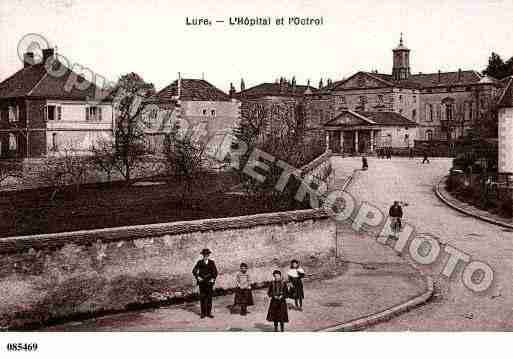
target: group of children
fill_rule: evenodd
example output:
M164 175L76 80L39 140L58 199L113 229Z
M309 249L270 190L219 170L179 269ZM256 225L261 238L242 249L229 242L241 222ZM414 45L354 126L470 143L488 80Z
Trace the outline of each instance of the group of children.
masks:
M290 268L287 272L288 281L283 280L281 271L277 270L273 270L273 280L268 289L268 295L270 299L269 307L266 320L274 323L274 330L278 332L278 325L281 331L284 331L284 323L288 323L288 313L287 298L294 299L296 308L301 311L304 297L303 280L305 273L298 260L291 260ZM247 264L241 263L239 272L236 277L236 291L234 301L234 306L240 306L240 315L247 315L247 307L254 304L251 288L251 282Z

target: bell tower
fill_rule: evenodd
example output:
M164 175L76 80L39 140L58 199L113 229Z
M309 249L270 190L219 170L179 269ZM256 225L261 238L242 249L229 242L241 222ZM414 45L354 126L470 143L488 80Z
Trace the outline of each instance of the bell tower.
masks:
M404 46L403 41L403 35L401 32L399 46L393 49L393 66L392 75L394 80L405 80L411 75L409 57L410 53L410 49Z

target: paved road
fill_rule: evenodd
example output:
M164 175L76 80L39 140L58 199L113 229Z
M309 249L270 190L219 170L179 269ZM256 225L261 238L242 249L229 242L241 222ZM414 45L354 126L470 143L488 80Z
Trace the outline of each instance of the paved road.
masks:
M394 256L390 258L385 254L381 258L392 259L385 263L375 264L371 269L352 263L336 267L332 265L332 272L326 279L305 281L305 292L304 311L297 311L289 300L289 322L286 327L286 331L310 331L325 328L378 312L419 295L424 292L424 282L417 272ZM250 313L246 316L241 316L238 308L232 311L233 295L222 296L214 298L214 319L199 319L199 304L196 302L111 315L78 322L71 322L46 328L45 331L274 331L273 325L265 320L269 302L266 289L253 290L255 305L249 308ZM360 241L356 237L353 241Z
M440 242L450 244L477 259L486 262L495 270L495 281L493 287L483 295L477 295L465 288L461 281L461 270L457 270L449 280L439 276L441 268L421 268L435 277L437 289L440 295L428 304L372 328L377 331L400 330L440 330L444 331L463 330L513 330L513 235L512 231L463 215L440 202L433 192L432 187L434 183L447 173L450 166L450 159L433 159L430 164L421 165L419 159L411 160L405 159L381 160L370 158L368 171L358 173L356 179L348 189L358 201L368 201L385 212L394 199L410 203L405 209L405 220L413 225L418 232L427 232L439 237ZM352 158L335 158L334 163L335 170L341 173L347 172L347 168L359 168L360 160Z

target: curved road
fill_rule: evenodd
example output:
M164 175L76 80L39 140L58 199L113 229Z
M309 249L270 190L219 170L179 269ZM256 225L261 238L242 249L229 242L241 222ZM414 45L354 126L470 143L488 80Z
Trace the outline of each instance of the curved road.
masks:
M433 159L430 164L421 165L419 159L412 160L400 158L391 160L384 160L369 158L369 171L360 172L347 190L359 201L368 201L385 212L395 199L409 203L405 210L405 221L413 225L418 232L428 232L438 237L440 242L449 244L470 255L472 259L486 262L493 268L495 280L491 288L484 293L479 295L468 290L461 282L462 264L458 265L450 280L439 275L446 261L447 255L442 257L441 266L420 269L434 277L437 294L433 300L427 304L369 329L374 331L406 330L468 331L477 330L513 331L513 230L502 228L459 213L443 204L433 192L433 185L443 176L447 174L451 164L450 159ZM361 167L360 160L355 158L333 158L334 173L347 173L349 169Z

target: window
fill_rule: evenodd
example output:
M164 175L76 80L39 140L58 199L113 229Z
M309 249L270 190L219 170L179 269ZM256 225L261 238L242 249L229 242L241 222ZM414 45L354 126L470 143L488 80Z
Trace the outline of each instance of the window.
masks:
M86 121L99 122L102 120L102 114L101 107L95 106L91 106L86 108Z
M426 140L427 140L431 141L433 138L433 134L432 130L427 130L425 134L425 136Z
M416 109L413 109L412 112L412 121L416 122Z
M440 121L441 119L441 105L439 104L438 103L436 108L437 114L437 120Z
M399 102L401 102L402 104L403 99L402 95L399 95Z
M413 103L416 103L417 100L416 95L413 95Z
M378 104L383 104L384 100L383 95L379 94L381 95L378 95Z
M346 104L346 100L345 96L340 96L340 103L342 104Z
M12 133L10 133L9 136L9 151L17 151L18 144L16 135Z
M211 116L216 116L216 110L214 109L212 110L211 111Z
M434 119L434 109L432 104L426 104L426 121L428 122L432 122Z
M453 119L453 104L451 103L446 103L445 106L445 110L446 120L448 121L452 121Z
M473 117L473 102L469 102L469 118L468 116L469 121L472 121Z
M204 108L202 114L203 112L203 116L206 116L207 114L207 110L205 109Z
M58 150L57 141L57 135L58 134L54 133L52 135L52 145L51 149L52 151L56 151Z
M359 97L359 104L357 110L364 111L365 111L365 107L367 102L367 97L364 95L360 96Z
M61 120L62 116L62 111L60 106L52 105L47 105L46 108L46 115L47 121L50 121Z
M8 116L9 122L17 122L19 118L19 107L17 106L9 106L8 111Z

